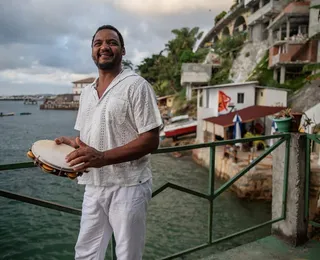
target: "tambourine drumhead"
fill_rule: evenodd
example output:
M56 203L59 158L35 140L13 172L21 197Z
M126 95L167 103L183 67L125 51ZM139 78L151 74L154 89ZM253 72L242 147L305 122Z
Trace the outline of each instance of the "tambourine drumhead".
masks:
M76 149L72 147L65 144L56 144L55 141L51 140L39 140L34 143L31 149L32 152L35 157L36 158L44 163L57 169L60 169L67 172L74 172L72 168L66 163L65 158L68 154L75 150Z

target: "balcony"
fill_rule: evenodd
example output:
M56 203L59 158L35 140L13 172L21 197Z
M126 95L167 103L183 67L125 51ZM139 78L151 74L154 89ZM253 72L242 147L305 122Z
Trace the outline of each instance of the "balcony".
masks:
M274 55L272 58L272 61L271 66L273 66L278 63L280 62L280 54L276 54L278 55Z
M292 57L292 55L288 53L282 53L280 54L274 55L272 58L272 62L271 66L274 66L278 64L279 63L283 63L290 62Z
M312 63L316 62L317 56L316 54L318 49L317 42L316 40L313 40L305 42L290 42L286 41L283 45L274 45L269 51L269 67L273 67L282 63L283 64L288 63L297 65L299 64Z
M275 35L272 40L272 46L281 46L286 44L291 45L304 45L308 40L309 39L307 34L296 34L298 35L294 35L288 38L287 37L283 37L279 35Z
M319 38L320 36L320 24L319 20L320 14L318 9L310 9L310 16L309 33L309 37L315 37Z
M275 2L271 0L268 4L264 5L262 8L258 9L255 13L251 14L248 18L248 25L253 25L255 22L262 21L267 17L281 12L282 8L283 7L281 3L277 2Z

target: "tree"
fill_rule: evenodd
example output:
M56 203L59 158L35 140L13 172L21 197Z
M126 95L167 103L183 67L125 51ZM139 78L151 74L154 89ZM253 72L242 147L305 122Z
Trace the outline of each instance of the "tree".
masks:
M198 40L202 38L203 32L199 32L199 27L195 27L191 29L184 27L184 28L171 30L174 37L165 44L165 48L158 54L154 54L150 57L144 59L140 65L138 65L138 70L142 76L148 80L153 86L158 95L178 93L181 89L180 81L181 77L181 69L182 63L192 62L197 63L203 61L208 52L208 49L201 49L195 53L193 50Z
M123 61L122 59L122 61L123 68L128 68L132 70L133 70L134 66L132 62L129 60L124 59Z

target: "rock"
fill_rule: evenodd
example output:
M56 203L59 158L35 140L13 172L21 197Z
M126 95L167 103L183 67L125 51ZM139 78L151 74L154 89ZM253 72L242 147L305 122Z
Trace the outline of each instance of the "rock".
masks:
M232 67L230 71L230 77L229 75L230 80L231 80L236 83L243 82L247 81L248 77L249 77L251 72L255 69L257 65L261 60L264 56L266 52L268 49L268 45L267 41L264 41L260 42L256 42L254 43L250 42L246 42L240 52L238 57L234 60Z

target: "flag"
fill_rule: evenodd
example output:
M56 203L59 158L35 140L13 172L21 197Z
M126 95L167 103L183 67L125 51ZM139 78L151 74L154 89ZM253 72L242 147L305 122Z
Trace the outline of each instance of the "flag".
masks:
M219 91L218 94L218 113L220 113L224 111L228 112L228 106L231 100L232 99L223 92L224 91Z

